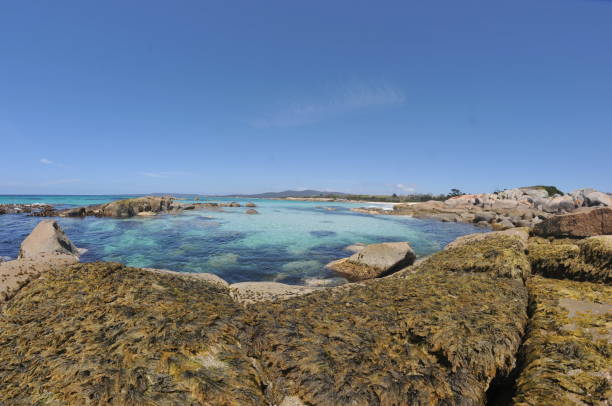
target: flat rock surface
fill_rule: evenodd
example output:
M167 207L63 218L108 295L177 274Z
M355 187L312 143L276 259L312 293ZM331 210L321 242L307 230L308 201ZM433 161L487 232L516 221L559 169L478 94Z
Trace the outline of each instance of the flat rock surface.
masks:
M230 285L230 295L237 301L246 304L250 303L271 301L284 300L294 297L304 295L315 291L322 288L290 285L274 282L241 282Z

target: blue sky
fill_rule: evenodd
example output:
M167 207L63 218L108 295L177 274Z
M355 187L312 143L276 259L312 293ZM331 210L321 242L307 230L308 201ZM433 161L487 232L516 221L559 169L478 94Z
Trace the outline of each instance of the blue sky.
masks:
M0 193L146 193L151 192L244 193L306 188L364 193L445 192L455 187L472 193L533 184L553 184L565 190L588 186L612 192L612 1L576 0L450 1L259 1L102 1L22 1L2 2L0 9Z

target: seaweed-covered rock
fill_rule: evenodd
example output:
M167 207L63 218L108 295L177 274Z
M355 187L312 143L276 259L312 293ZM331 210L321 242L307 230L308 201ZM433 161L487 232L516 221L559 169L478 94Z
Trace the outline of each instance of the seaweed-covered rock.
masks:
M455 272L469 272L488 273L499 276L507 277L523 281L527 279L531 272L531 268L525 252L524 230L509 230L482 235L478 234L462 237L449 245L443 250L414 265L391 276L400 278L413 273L425 273L440 270Z
M500 236L514 236L521 242L521 246L523 250L527 248L527 245L529 237L529 229L524 227L519 228L515 228L507 230L483 233L476 233L458 237L453 241L446 245L444 249L448 249L460 246L468 242L478 241L492 238L496 238Z
M296 400L293 404L371 406L396 405L484 405L486 391L495 376L506 376L514 367L515 357L527 319L527 293L522 281L498 276L492 273L472 273L435 271L412 274L402 278L383 278L321 291L279 302L251 305L244 323L251 328L244 332L244 340L252 343L252 355L260 360L270 381L267 387L267 396L269 404L279 404L287 399Z
M350 257L331 262L326 267L336 272L351 281L357 281L369 279L390 274L404 267L411 265L416 258L415 253L407 242L395 242L393 243L384 243L368 245L364 248Z
M227 290L206 282L130 268L109 262L77 265L46 273L43 277L33 280L4 306L0 315L0 405L168 405L236 405L264 405L256 363L247 357L237 339L239 328L231 321L243 311L230 297Z
M612 236L595 236L583 240L565 239L548 239L533 237L529 240L528 258L531 264L533 272L544 276L556 278L564 278L582 281L591 281L612 284Z
M612 208L608 207L595 207L579 209L571 213L553 216L538 224L534 228L534 234L544 237L550 236L555 237L586 237L600 235L612 234Z
M517 391L513 405L520 406L593 405L609 405L612 398L611 362L612 346L612 287L595 283L548 279L537 276L528 281L531 306L533 315L529 323L528 334L522 350L523 368L517 380Z
M41 220L22 243L20 249L19 258L33 258L48 254L65 254L79 256L78 248L68 238L55 220Z

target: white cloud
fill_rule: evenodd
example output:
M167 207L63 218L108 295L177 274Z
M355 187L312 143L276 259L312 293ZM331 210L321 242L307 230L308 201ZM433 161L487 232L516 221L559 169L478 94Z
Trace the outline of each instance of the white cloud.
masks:
M298 126L318 122L330 116L367 108L375 106L392 105L400 104L405 102L405 96L401 90L385 84L373 86L362 84L358 84L346 87L320 100L306 103L295 103L290 107L250 121L251 126L262 128L273 127L285 127Z
M53 161L50 160L45 158L41 158L40 161L41 163L49 165L47 164L53 164Z
M187 176L191 174L189 172L179 171L162 171L160 172L141 172L140 175L143 176L154 178L168 178L180 176Z
M400 184L396 184L396 188L402 190L402 191L407 193L411 193L415 191L415 188L413 187L407 186L403 184L399 183Z

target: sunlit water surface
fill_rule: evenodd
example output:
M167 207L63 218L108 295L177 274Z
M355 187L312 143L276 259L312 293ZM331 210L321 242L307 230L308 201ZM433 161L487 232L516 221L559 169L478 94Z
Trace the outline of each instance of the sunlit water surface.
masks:
M408 241L419 256L433 254L458 236L485 230L467 224L445 223L400 216L375 216L351 212L350 208L368 206L362 203L305 202L255 199L259 215L247 215L244 208L225 208L221 211L188 211L179 215L165 215L124 219L98 218L56 218L74 244L88 250L81 258L82 261L114 261L136 267L152 267L188 272L212 272L231 283L243 281L275 281L293 284L311 284L334 278L334 274L323 267L326 263L351 254L343 248L354 243L373 243L393 241ZM1 215L0 220L0 256L15 258L21 242L41 218L21 215ZM0 203L49 203L63 207L103 203L123 196L0 196ZM210 201L236 201L243 204L250 200L238 199L206 198Z

